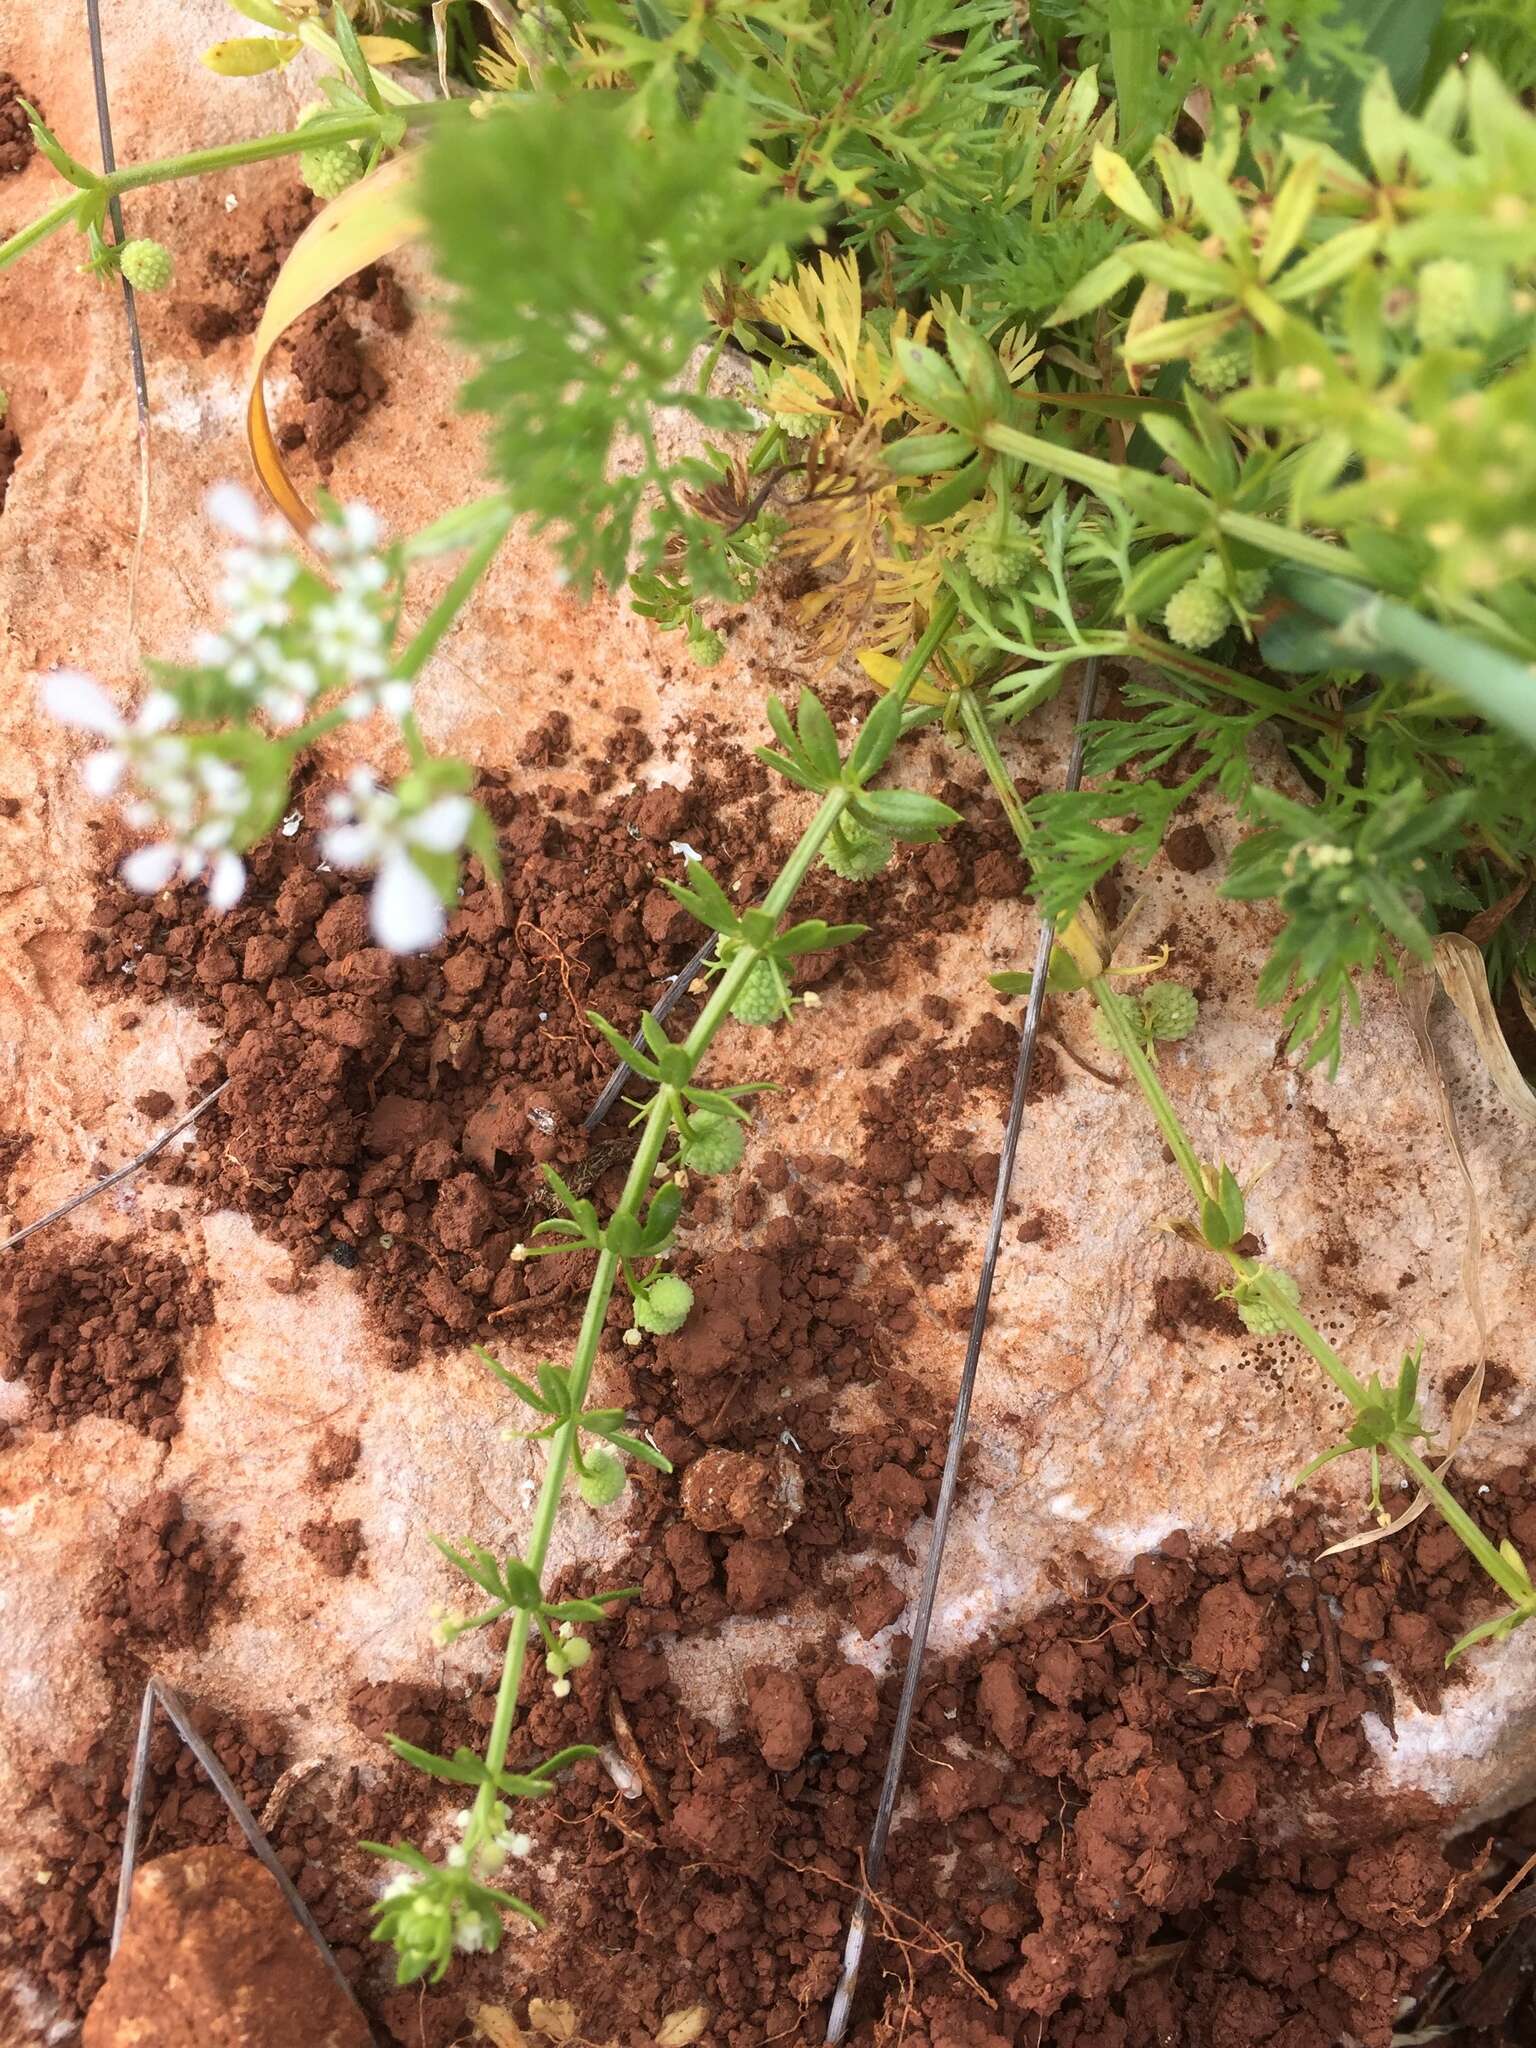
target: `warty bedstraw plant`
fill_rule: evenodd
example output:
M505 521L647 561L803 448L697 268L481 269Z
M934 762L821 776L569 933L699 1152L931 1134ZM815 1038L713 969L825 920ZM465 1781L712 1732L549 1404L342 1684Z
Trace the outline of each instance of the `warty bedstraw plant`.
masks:
M478 1788L458 1846L464 1860L435 1865L410 1845L369 1845L404 1862L410 1883L380 1903L376 1936L395 1945L400 1982L446 1971L455 1947L495 1946L501 1935L496 1905L535 1918L532 1907L486 1890L474 1874L504 1835L501 1795L540 1796L541 1787L506 1769L527 1653L536 1626L565 1686L570 1651L550 1631L551 1620L600 1619L604 1606L628 1597L628 1590L599 1595L594 1602L544 1603L541 1580L569 1474L592 1473L591 1455L580 1447L584 1433L636 1456L637 1441L618 1428L616 1412L585 1408L610 1298L622 1279L639 1306L656 1283L630 1271L634 1261L668 1242L682 1202L675 1180L651 1193L656 1171L673 1134L685 1137L700 1103L721 1115L737 1115L736 1095L697 1087L700 1063L753 973L766 963L779 967L805 948L810 926L779 927L799 887L843 815L872 808L902 815L898 835L925 838L958 820L946 806L918 792L872 788L899 741L909 691L953 622L953 606L944 608L905 665L900 679L866 720L847 755L825 751L822 708L805 692L792 736L805 757L778 756L791 780L819 797L816 813L759 906L739 915L698 863L674 894L707 910L706 922L728 918L735 948L686 1038L663 1044L647 1033L653 1093L642 1114L638 1141L617 1207L603 1224L590 1205L572 1200L554 1232L595 1254L593 1275L569 1367L542 1372L538 1391L492 1363L499 1376L541 1420L532 1434L547 1445L547 1462L524 1556L500 1564L489 1551L438 1546L491 1600L489 1605L451 1625L456 1632L513 1617L484 1757L429 1758L392 1738L396 1752L431 1772ZM611 1475L586 1495L611 1493ZM815 947L836 941L819 925ZM664 1204L661 1229L653 1221L658 1204ZM632 1058L631 1049L619 1038L615 1049Z

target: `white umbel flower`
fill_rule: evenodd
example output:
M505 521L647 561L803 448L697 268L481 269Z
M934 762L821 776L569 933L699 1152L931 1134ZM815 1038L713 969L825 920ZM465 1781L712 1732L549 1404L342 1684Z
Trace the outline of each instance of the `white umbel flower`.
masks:
M377 870L370 906L370 924L377 942L394 953L407 954L427 950L439 943L446 928L446 912L435 887L414 857L415 850L449 855L461 849L475 812L468 798L453 794L438 797L416 812L407 812L395 792L382 788L368 769L357 769L349 778L347 789L330 797L328 808L333 822L321 836L325 857L340 868Z
M155 894L174 880L191 881L207 874L210 906L229 909L243 894L246 868L230 844L251 798L246 778L236 766L212 753L196 751L186 739L165 730L176 715L175 701L162 691L150 691L131 723L124 719L100 683L77 671L55 670L43 680L46 710L60 722L113 741L82 762L82 780L95 796L115 793L130 770L146 794L122 807L128 822L139 829L168 828L168 836L127 856L119 872L126 884L142 893Z

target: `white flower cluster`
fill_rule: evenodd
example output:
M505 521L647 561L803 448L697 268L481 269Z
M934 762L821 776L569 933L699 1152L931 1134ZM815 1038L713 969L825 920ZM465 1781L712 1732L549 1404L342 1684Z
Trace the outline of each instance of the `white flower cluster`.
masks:
M162 690L151 691L130 724L96 680L77 671L55 670L44 681L44 701L49 713L62 722L110 741L82 763L82 778L94 795L114 794L130 770L142 794L123 804L124 818L137 829L164 828L169 836L138 849L125 860L120 873L130 887L152 894L178 877L186 882L208 874L210 904L217 909L231 908L243 892L246 868L230 844L251 801L248 780L236 765L192 739L167 729L178 713L175 700Z
M265 736L246 721L256 709L277 726L292 728L321 706L320 730L381 708L401 718L411 707L411 685L390 671L395 602L377 520L365 506L341 507L311 534L333 587L302 566L286 548L283 529L233 484L210 492L208 514L240 544L226 553L217 598L226 615L223 632L199 638L196 670L170 671L129 720L92 677L58 669L43 680L44 703L55 718L107 742L83 763L83 778L93 794L106 798L132 782L121 809L131 827L157 835L123 861L122 879L145 894L206 876L211 907L228 910L241 898L247 877L240 851L269 819L289 775L294 744ZM330 825L321 838L325 857L339 867L378 871L370 905L373 936L390 951L412 954L438 944L447 926L443 900L476 815L469 798L444 788L429 762L389 791L363 768L330 801Z
M332 823L321 836L325 857L340 868L377 870L370 903L370 924L377 942L395 953L414 953L435 946L443 936L447 917L436 887L415 858L417 852L439 855L459 853L475 812L469 798L456 794L439 795L412 810L397 792L382 787L368 768L354 769L345 790L332 795L327 804Z
M439 1881L425 1873L402 1872L387 1882L380 1896L384 1900L417 1896L423 1921L447 1915L451 1918L453 1947L463 1953L477 1953L490 1946L498 1931L482 1910L459 1899L444 1899ZM472 1808L461 1809L455 1817L460 1839L445 1854L444 1863L449 1870L464 1870L477 1884L488 1885L498 1878L508 1858L525 1858L532 1852L533 1840L528 1834L511 1831L507 1806L498 1800L493 1811L493 1831L471 1850L466 1841L473 1822Z
M345 688L342 708L348 718L361 718L381 707L399 716L411 708L411 684L390 674L389 568L378 552L381 530L375 515L363 505L349 505L314 529L311 542L325 558L335 589L329 592L305 573L289 550L282 523L262 516L252 499L235 485L221 485L208 495L209 516L241 543L224 556L224 577L215 593L227 616L222 632L200 636L196 646L197 661L220 674L282 728L301 722L318 696Z

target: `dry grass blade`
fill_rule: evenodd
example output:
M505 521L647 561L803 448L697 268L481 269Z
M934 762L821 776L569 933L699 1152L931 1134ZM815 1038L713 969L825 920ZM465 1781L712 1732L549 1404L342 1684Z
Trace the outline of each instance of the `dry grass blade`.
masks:
M0 1244L0 1253L13 1248L38 1231L127 1179L161 1151L184 1129L194 1122L222 1093L228 1085L227 1078L125 1165L80 1191L60 1205L16 1231Z
M1479 947L1460 934L1443 934L1434 940L1434 966L1441 985L1471 1031L1484 1064L1503 1101L1525 1122L1536 1125L1536 1097L1513 1057L1496 1014L1488 984L1486 964Z

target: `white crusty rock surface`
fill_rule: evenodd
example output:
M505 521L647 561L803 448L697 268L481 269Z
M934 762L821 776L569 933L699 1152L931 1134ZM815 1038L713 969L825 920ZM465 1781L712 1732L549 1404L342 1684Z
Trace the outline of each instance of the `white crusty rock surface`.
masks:
M433 1650L427 1607L448 1591L424 1532L464 1523L490 1545L516 1543L534 1490L535 1453L503 1442L482 1374L466 1352L381 1373L360 1301L338 1268L297 1294L283 1288L288 1259L239 1216L187 1212L187 1232L211 1271L216 1316L188 1355L182 1431L167 1448L102 1418L47 1436L26 1430L22 1388L0 1390L21 1430L0 1458L0 1612L10 1667L0 1703L0 1885L13 1895L28 1884L33 1758L83 1751L104 1707L85 1616L100 1555L122 1515L152 1487L175 1487L213 1533L238 1524L247 1571L241 1610L203 1649L167 1653L164 1675L216 1704L304 1715L307 1746L337 1769L368 1754L343 1709L358 1682L466 1670L484 1649ZM0 1221L25 1222L149 1140L134 1099L163 1086L179 1100L205 1031L173 1006L149 1007L135 1030L76 981L80 937L105 860L66 737L37 715L33 676L57 663L87 667L127 702L143 651L174 656L207 620L213 544L198 505L209 484L243 472L241 341L199 357L162 300L144 304L153 421L150 519L129 617L138 491L134 416L119 298L76 274L78 247L59 237L0 280L0 368L24 448L0 525L0 1132L30 1136ZM1014 1189L1014 1214L1049 1218L1048 1242L1006 1242L975 1418L976 1475L961 1499L934 1634L947 1647L1053 1596L1053 1575L1079 1553L1112 1565L1180 1526L1219 1536L1266 1520L1338 1421L1338 1405L1292 1346L1149 1328L1153 1283L1195 1271L1193 1256L1155 1226L1182 1194L1138 1099L1062 1061L1063 1086L1030 1111ZM1267 917L1158 862L1149 876L1135 944L1149 950L1166 937L1207 996L1197 1036L1164 1057L1164 1077L1199 1147L1253 1180L1252 1225L1359 1370L1388 1369L1421 1337L1432 1385L1471 1365L1477 1340L1460 1281L1464 1204L1432 1097L1392 991L1375 985L1334 1084L1281 1058L1277 1018L1251 1002ZM430 739L517 777L530 731L555 707L600 727L628 704L658 736L701 712L754 743L768 687L783 689L793 653L772 620L748 616L723 666L704 675L613 598L579 609L536 544L513 544L423 686ZM1436 1015L1482 1205L1488 1349L1511 1379L1468 1447L1473 1460L1528 1452L1533 1430L1536 1174L1527 1137L1481 1081L1472 1049L1444 1008ZM103 13L122 161L273 126L310 95L301 75L221 82L195 61L232 23L219 0L149 0ZM991 1005L985 973L1029 958L1034 922L1021 903L993 902L941 939L935 976L905 973L878 995L796 1019L793 1064L821 1077L768 1100L762 1141L784 1151L858 1153L856 1047L937 984L971 1017ZM455 358L421 320L396 354L395 394L339 457L332 488L375 504L395 530L416 526L477 490L480 429L455 411ZM1530 1788L1536 1630L1477 1661L1438 1717L1399 1705L1397 1747L1380 1734L1381 1782L1490 1806ZM372 1567L366 1578L330 1581L293 1538L293 1500L309 1449L326 1425L357 1431L363 1454L334 1507L361 1520ZM36 89L67 147L95 158L82 13L39 6L11 22L5 64ZM280 176L263 168L135 200L129 230L202 249ZM973 1241L900 1344L905 1367L947 1396L958 1372L978 1250ZM677 1654L674 1672L695 1711L730 1711L740 1668L801 1623L744 1621ZM130 1238L174 1196L142 1179L81 1213L79 1228ZM1019 773L1047 784L1061 775L1067 718L1061 706L1017 744ZM17 226L54 196L42 157L0 188L0 229ZM562 1521L560 1556L593 1555L622 1536L579 1507ZM687 781L689 745L678 739L646 773ZM1223 853L1236 827L1214 800L1202 820ZM1085 1018L1066 1009L1060 1028L1092 1060Z

